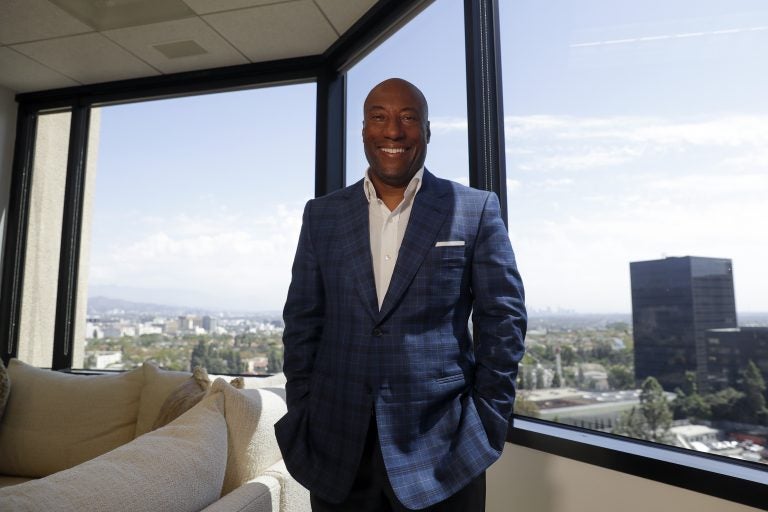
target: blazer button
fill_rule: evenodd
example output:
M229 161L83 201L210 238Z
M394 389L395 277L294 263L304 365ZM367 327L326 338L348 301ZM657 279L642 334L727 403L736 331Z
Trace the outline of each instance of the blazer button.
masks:
M380 337L383 335L383 331L379 328L374 328L372 332L372 335L376 337Z

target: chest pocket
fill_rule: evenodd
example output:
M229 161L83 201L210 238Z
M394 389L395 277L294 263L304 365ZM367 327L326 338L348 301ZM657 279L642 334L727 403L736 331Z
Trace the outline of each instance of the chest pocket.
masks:
M466 246L442 246L433 248L430 255L433 263L438 269L442 267L464 267L466 260Z

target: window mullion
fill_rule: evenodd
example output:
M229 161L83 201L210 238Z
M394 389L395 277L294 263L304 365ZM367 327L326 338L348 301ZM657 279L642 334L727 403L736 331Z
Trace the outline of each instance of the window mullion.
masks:
M72 368L76 313L79 266L79 253L81 239L87 148L91 109L89 105L78 105L73 108L71 121L67 165L67 173L63 213L55 328L52 367L55 370Z

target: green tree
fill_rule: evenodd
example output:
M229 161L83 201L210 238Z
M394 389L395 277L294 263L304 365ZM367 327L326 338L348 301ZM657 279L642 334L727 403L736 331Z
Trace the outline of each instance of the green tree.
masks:
M208 352L205 341L204 339L199 339L198 343L192 351L190 361L190 369L194 369L195 367L200 366L207 369L207 358Z
M767 424L768 418L768 410L766 410L766 402L765 398L766 384L761 371L753 361L749 361L748 366L741 372L740 387L745 396L740 400L739 407L739 420L752 423Z
M281 372L283 367L283 352L275 345L270 345L268 352L268 366L267 371L273 374Z
M568 345L565 345L560 347L561 362L563 366L571 366L575 363L576 356L575 352L572 346Z
M695 372L691 371L685 371L685 379L683 385L682 391L686 396L690 396L698 393L698 387Z
M525 384L526 382L526 389L534 389L535 382L533 372L533 368L530 366L525 366L523 369Z
M540 412L539 408L536 403L532 401L527 399L523 394L518 394L515 400L514 406L514 410L515 414L531 417L540 417Z
M583 387L585 382L585 378L584 371L582 365L578 365L578 370L576 380L577 384L579 387Z
M536 384L536 389L542 389L545 387L544 382L544 369L540 367L539 366L536 370L535 374Z
M640 410L636 407L632 407L629 411L626 411L621 415L612 429L612 433L626 436L638 439L649 439L647 431L647 424Z
M690 370L685 373L685 379L682 388L675 389L676 397L671 405L674 419L689 419L696 420L709 419L711 416L711 410L710 406L701 394L699 394L696 380L696 374Z
M517 389L519 390L523 390L528 389L524 371L519 371L517 378Z
M621 365L614 365L609 367L608 372L608 384L612 389L621 390L634 388L635 383L634 374L627 366Z
M623 413L612 430L613 433L656 442L663 442L667 437L672 421L672 415L663 389L657 380L649 376L643 383L642 391L640 393L640 405Z
M640 398L640 411L647 425L648 439L655 442L662 442L667 436L672 420L672 413L662 387L654 377L647 377L643 383Z
M745 394L733 388L729 387L714 393L707 394L704 399L711 412L710 416L712 420L719 420L732 421L737 418L739 405L744 398Z
M558 388L562 387L562 383L561 381L560 374L556 371L555 371L552 382L552 387L554 388Z

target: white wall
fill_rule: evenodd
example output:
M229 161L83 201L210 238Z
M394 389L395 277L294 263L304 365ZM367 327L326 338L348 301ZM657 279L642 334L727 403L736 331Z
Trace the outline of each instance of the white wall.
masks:
M501 459L488 470L487 477L487 512L656 512L757 512L757 509L697 493L687 490L519 446L507 444Z
M5 233L6 225L12 160L15 137L17 105L14 99L15 93L0 86L0 269L2 265L2 255L5 242Z

